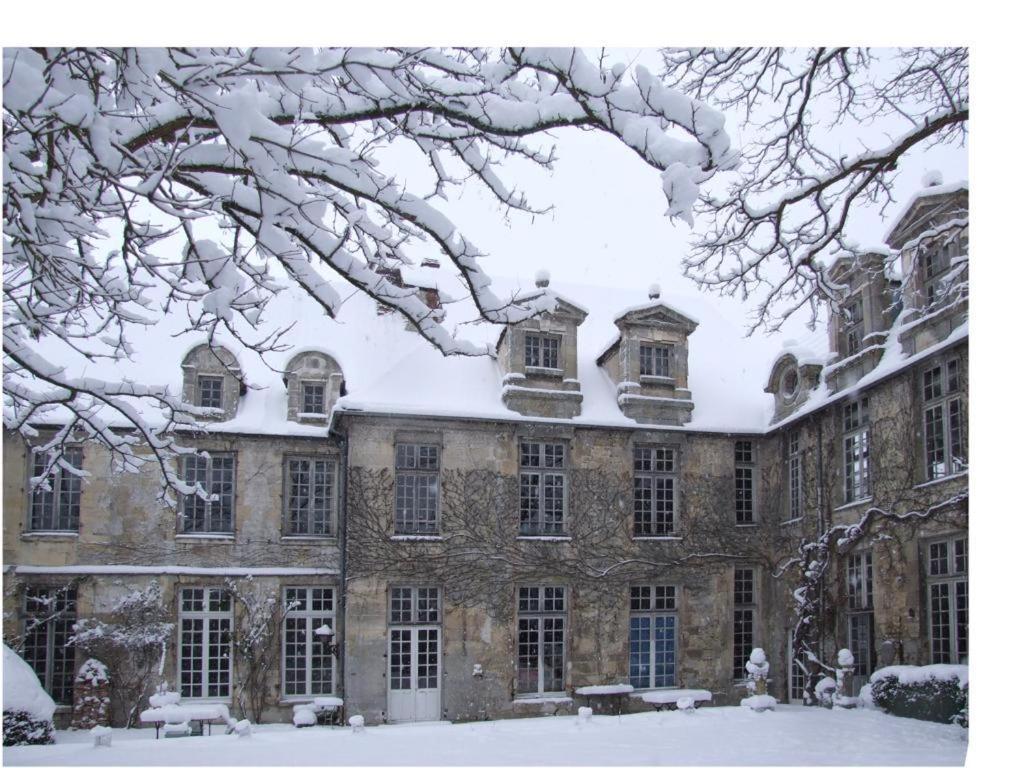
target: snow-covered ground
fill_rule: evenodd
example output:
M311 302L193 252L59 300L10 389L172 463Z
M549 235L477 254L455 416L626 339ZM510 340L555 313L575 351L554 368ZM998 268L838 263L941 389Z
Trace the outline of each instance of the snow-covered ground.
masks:
M779 705L774 712L755 713L740 707L703 708L691 714L674 711L598 717L583 723L573 716L508 720L454 725L442 723L379 726L357 733L348 728L317 727L299 730L287 725L258 725L250 738L222 735L154 741L152 730L115 731L112 748L94 748L88 733L58 732L56 745L3 748L3 762L7 765L471 765L812 765L963 765L967 747L966 732L959 727L899 718L865 710L846 711Z

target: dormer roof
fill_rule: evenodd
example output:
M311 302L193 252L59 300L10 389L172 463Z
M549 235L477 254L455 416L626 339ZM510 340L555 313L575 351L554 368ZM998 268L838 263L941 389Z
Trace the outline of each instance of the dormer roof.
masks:
M964 193L968 193L968 181L961 181L956 183L926 187L918 191L897 215L885 236L885 243L891 247L898 250L909 239L908 235L921 223L952 208L957 198Z

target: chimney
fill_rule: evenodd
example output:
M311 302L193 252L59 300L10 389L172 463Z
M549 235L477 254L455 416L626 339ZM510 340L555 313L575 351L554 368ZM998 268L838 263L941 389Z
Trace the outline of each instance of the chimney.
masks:
M656 283L652 283L649 288L648 295L650 300L659 300L661 293L660 285Z
M440 269L440 262L438 259L427 257L422 260L420 266L427 268Z
M535 283L537 288L547 288L550 283L550 275L548 271L544 269L538 270L535 276Z

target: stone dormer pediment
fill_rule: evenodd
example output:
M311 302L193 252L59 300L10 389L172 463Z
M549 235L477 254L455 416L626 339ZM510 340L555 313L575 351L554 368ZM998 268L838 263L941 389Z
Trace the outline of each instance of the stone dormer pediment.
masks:
M944 186L935 186L923 188L899 215L885 237L886 244L897 250L902 249L904 245L931 227L939 220L944 220L961 216L966 217L969 199L968 186L964 183Z
M775 396L775 406L773 422L779 421L792 413L807 400L810 392L819 386L823 362L809 352L791 344L776 359L771 369L764 391Z
M659 302L647 306L625 311L615 319L615 324L621 330L627 327L669 328L676 329L687 335L693 332L699 324L694 319L664 303Z

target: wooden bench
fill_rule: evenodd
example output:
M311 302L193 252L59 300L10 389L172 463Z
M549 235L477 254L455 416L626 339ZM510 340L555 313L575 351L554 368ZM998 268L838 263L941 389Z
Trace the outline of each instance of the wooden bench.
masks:
M161 727L167 724L179 724L193 722L199 722L201 736L205 728L206 735L212 735L212 722L221 722L228 724L230 720L229 710L225 704L206 704L186 705L172 704L145 710L139 716L140 722L147 723L153 723L155 727L155 737L159 740Z

